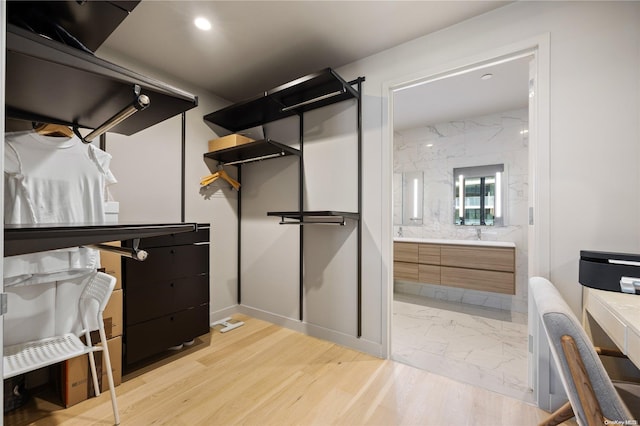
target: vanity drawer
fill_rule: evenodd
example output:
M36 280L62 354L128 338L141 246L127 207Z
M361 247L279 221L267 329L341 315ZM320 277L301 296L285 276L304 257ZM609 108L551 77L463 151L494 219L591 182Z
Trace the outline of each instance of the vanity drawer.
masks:
M394 242L394 261L403 262L407 262L418 263L418 248L419 244L414 243Z
M627 327L627 356L636 366L640 366L640 335L635 332L631 327Z
M434 284L441 284L441 267L437 265L432 265L418 264L418 270L419 282L423 283Z
M441 264L444 266L479 269L493 271L515 272L515 250L511 248L483 247L467 246L451 246L442 246L441 251Z
M436 265L440 265L441 261L441 246L436 244L420 244L418 249L419 257L419 263L423 264Z
M590 294L588 301L588 305L587 309L591 315L616 345L623 350L625 354L628 354L626 344L626 325L597 298L594 294Z
M418 264L416 263L398 262L394 262L394 279L413 281L418 281L419 275L418 268Z
M441 284L456 287L482 291L501 293L515 295L515 276L513 272L492 271L472 269L449 267L441 266Z

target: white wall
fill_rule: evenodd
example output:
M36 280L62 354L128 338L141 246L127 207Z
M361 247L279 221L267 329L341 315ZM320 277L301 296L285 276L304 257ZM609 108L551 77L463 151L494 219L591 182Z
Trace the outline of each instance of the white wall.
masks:
M356 263L353 225L335 229L320 228L304 231L309 255L305 257L307 322L297 323L297 243L296 231L276 224L277 220L265 216L274 199L282 199L282 209L296 207L293 172L287 159L247 167L246 181L259 186L260 194L247 183L245 189L257 202L246 204L255 226L242 242L274 246L278 250L246 252L242 263L247 270L262 263L272 265L264 277L242 278L251 293L246 295L251 311L319 336L374 353L386 353L386 295L389 285L391 222L391 148L382 133L387 126L387 83L476 57L481 54L548 33L550 37L550 204L550 277L577 312L582 299L577 277L580 249L640 252L640 176L638 166L640 155L640 2L517 2L484 15L396 47L337 70L346 80L365 75L363 106L364 141L363 248L363 339L355 339L355 276L350 268ZM167 124L166 132L150 129L126 140L140 142L139 148L111 136L108 145L115 158L114 169L125 188L113 192L130 207L123 206L123 218L178 220L176 187L179 173L168 162L178 167L178 152L173 144L156 149L167 133L179 145L179 124ZM355 179L354 153L341 148L355 131L354 106L346 103L313 114L305 126L311 154L317 148L318 162L307 156L309 208L349 208L354 199L352 183ZM197 179L205 172L200 157L211 134L202 129L201 116L215 108L203 107L189 114L188 220L209 220L234 230L233 210L223 198L208 202L198 198ZM221 284L222 290L213 289L211 295L233 300L229 274ZM230 234L212 238L215 244L234 245ZM158 179L143 186L136 183L139 173ZM228 248L214 250L236 267ZM277 260L287 257L290 262L269 263L270 256ZM288 186L275 185L275 180L289 182ZM206 95L201 91L201 104L206 105ZM222 103L211 97L210 106Z
M121 56L117 52L101 49L95 55L124 67L167 83L198 96L198 106L186 112L185 222L211 223L211 247L210 254L211 282L210 291L212 319L220 319L218 312L236 304L237 296L237 216L236 207L237 193L227 186L214 183L208 190L201 190L199 183L201 178L211 173L202 156L208 151L208 140L215 138L215 134L203 121L204 115L228 105L226 101L200 88ZM111 189L112 198L120 203L119 223L176 223L181 221L181 139L182 117L177 116L130 136L108 133L106 150L113 156L111 168L118 181ZM232 175L236 172L231 168L227 171Z
M365 226L373 240L366 243L364 256L369 267L365 271L365 297L377 298L389 284L387 278L390 258L380 258L380 253L390 250L382 246L388 226L381 218L389 219L390 206L384 202L380 188L389 188L392 176L379 176L380 164L390 160L390 147L383 144L382 126L386 126L387 96L383 89L388 82L440 69L446 64L462 63L469 58L548 33L550 37L550 207L550 278L560 289L575 311L580 312L581 290L577 280L580 249L640 252L640 180L637 167L640 151L638 117L640 109L640 2L517 2L463 23L383 52L337 70L347 78L361 74L366 76L365 91ZM366 310L366 333L371 336L381 320L380 313Z

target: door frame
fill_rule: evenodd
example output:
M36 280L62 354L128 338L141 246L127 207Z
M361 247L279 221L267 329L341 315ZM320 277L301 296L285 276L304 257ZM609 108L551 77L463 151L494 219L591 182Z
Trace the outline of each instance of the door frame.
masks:
M417 85L450 77L495 63L529 55L533 56L530 74L529 131L529 243L528 276L548 277L550 266L550 226L549 219L550 203L549 196L550 110L549 106L550 92L549 78L550 38L549 32L538 36L440 66L384 82L382 86L382 102L387 108L383 109L382 132L382 226L381 245L383 286L382 291L382 346L383 356L388 359L391 355L391 335L393 292L393 199L392 195L393 181L393 96L395 91ZM532 97L531 91L532 87L535 91Z

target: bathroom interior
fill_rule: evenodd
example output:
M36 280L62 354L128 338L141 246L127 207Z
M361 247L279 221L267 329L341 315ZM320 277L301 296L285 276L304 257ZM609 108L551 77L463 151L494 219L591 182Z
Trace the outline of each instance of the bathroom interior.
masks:
M394 360L526 401L533 401L527 378L527 303L529 142L528 133L529 111L529 55L480 66L393 91L394 122L393 169L394 294L391 339L391 353ZM494 253L508 256L496 270L482 259L490 259Z

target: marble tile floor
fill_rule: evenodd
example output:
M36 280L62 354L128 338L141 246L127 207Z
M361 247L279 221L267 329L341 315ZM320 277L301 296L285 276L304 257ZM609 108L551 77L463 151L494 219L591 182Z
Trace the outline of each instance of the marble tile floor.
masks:
M527 383L527 344L528 338L526 314L445 301L395 292L394 298L392 328L392 359L409 365L527 402L534 403L533 394Z

